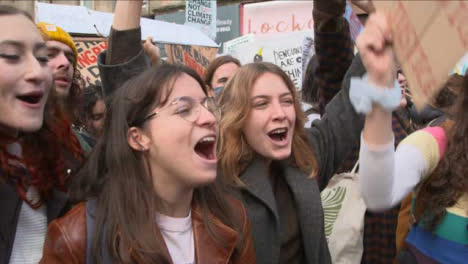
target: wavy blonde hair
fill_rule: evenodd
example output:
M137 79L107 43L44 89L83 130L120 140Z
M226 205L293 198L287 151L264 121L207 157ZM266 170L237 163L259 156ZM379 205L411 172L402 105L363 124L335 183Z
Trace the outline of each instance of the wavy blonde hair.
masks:
M248 64L239 68L229 81L218 98L218 103L221 109L223 117L220 122L220 138L217 151L218 157L218 164L225 178L232 184L238 186L244 186L244 184L239 178L240 174L244 171L253 159L255 152L246 141L243 135L243 130L248 115L251 109L250 97L252 88L257 80L266 73L271 73L280 77L291 92L294 100L294 106L296 114L295 130L292 139L292 155L291 163L299 168L306 173L310 173L310 177L315 177L318 165L311 147L308 141L304 125L306 118L300 107L297 94L293 83L284 71L277 66L271 63L262 62Z

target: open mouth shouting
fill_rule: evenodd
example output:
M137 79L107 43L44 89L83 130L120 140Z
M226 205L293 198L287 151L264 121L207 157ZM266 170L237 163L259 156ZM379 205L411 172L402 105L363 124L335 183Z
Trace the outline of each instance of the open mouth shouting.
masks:
M216 163L216 136L214 135L209 135L201 138L197 143L194 148L196 154L204 161L210 163Z
M31 91L33 92L24 93L16 96L17 99L19 100L24 104L29 107L34 108L40 107L42 105L42 101L41 99L43 98L44 94L42 91Z
M281 146L285 146L288 144L289 134L289 130L287 127L284 127L280 128L274 129L267 133L274 145Z

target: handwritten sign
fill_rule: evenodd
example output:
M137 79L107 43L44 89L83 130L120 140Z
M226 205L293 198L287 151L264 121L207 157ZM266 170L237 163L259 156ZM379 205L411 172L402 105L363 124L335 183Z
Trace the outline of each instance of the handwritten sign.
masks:
M314 38L311 36L307 36L303 38L302 53L302 72L305 73L310 60L313 56L315 53L315 45ZM303 80L304 78L304 73L303 75Z
M408 80L415 104L419 110L434 97L448 78L448 74L457 62L468 50L468 8L468 2L458 0L448 1L398 1L374 1L376 8L387 13L393 36L395 52Z
M302 31L305 30L313 30L314 21L313 23L312 13L313 5L312 1L269 1L261 3L245 4L243 7L243 25L241 33L243 35L247 34L264 35Z
M274 63L282 68L288 75L295 85L297 87L301 87L300 83L302 82L302 54L303 52L301 42L299 46L295 45L292 47L273 49Z
M255 37L254 41L237 45L231 55L239 59L242 64L250 63L256 61L261 61L274 63L283 69L293 82L297 90L301 90L302 80L302 73L303 41L306 36L311 37L314 35L313 31L302 31L292 33L280 34L273 36L262 36Z
M214 40L216 37L216 1L206 0L186 0L186 10L185 8L186 19L185 24L193 27L197 28L204 33Z
M254 40L254 36L253 34L249 34L231 40L223 43L224 52L228 54L232 54L235 50L237 46L243 43L247 43L255 41Z
M89 84L96 84L100 85L99 71L97 61L98 54L107 49L107 42L105 38L73 38L78 52L77 63L77 68L80 72L85 80Z
M218 48L195 46L178 45L166 44L165 49L167 57L167 61L174 64L179 63L184 64L189 67L196 71L202 77L206 68L209 64L211 60L215 58Z

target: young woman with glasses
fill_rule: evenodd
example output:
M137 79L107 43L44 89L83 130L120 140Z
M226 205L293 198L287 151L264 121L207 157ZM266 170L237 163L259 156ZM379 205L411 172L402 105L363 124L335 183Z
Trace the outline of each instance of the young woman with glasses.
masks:
M249 224L246 212L241 204L228 196L221 177L216 177L216 145L218 130L219 111L212 99L207 96L206 85L194 71L186 67L167 64L152 68L127 82L114 93L105 122L104 133L80 174L81 179L88 178L93 186L81 186L83 199L92 198L85 203L80 203L64 217L50 224L42 263L255 263Z

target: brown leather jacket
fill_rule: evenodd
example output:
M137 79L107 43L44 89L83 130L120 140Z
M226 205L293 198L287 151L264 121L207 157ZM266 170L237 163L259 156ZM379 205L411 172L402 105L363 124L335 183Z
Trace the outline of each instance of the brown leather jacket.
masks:
M192 221L195 246L195 260L197 264L210 263L252 264L256 262L248 217L245 209L239 201L232 199L233 207L243 222L244 248L240 254L232 255L238 239L237 232L214 218L215 230L228 244L227 247L220 247L208 233L203 223L201 212L198 210L197 206L193 206L192 211ZM86 208L85 203L80 203L62 218L57 219L50 223L43 251L43 257L40 263L61 263L86 264ZM167 255L169 254L166 247Z

